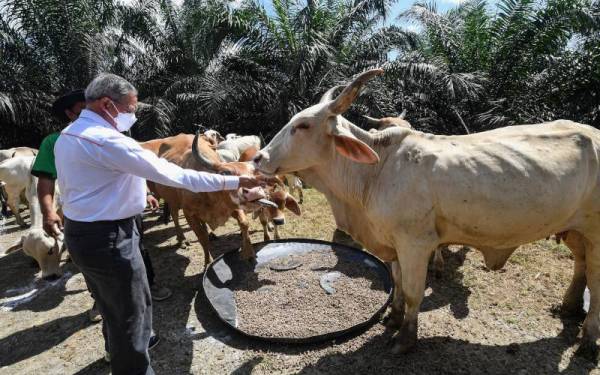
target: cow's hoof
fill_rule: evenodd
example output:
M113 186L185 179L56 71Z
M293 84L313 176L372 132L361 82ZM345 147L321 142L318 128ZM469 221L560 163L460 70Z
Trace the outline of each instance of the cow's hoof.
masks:
M582 340L580 345L575 354L580 357L584 358L596 364L598 363L599 350L597 345L595 341L584 338Z
M255 263L256 261L256 257L254 253L242 252L241 251L240 258L243 260L247 261L251 263Z
M403 317L402 319L403 314L401 314L392 310L383 318L383 323L386 327L390 329L398 330L401 328L403 321Z
M559 316L567 319L579 321L585 319L586 313L584 309L580 305L574 306L563 305L557 308Z
M416 337L412 338L408 338L402 335L398 335L395 340L395 341L394 345L392 349L392 353L397 354L404 354L409 352L414 349L414 348L416 344Z
M47 275L42 277L43 280L48 281L55 281L59 279L60 277L59 275L55 274L50 274L52 275Z

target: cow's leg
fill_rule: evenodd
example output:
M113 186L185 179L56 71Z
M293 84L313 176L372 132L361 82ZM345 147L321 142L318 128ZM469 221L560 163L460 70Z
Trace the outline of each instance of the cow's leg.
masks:
M259 219L263 228L263 235L264 241L268 241L272 239L268 230L268 226L269 222L263 210L262 209L259 215Z
M204 267L206 268L211 261L212 261L210 243L208 235L208 231L205 223L192 213L191 213L184 209L184 214L187 221L190 226L196 235L203 249L204 253Z
M595 231L591 233L583 233L585 246L585 273L588 287L590 291L590 303L589 310L583 324L582 330L583 334L582 341L578 353L596 361L598 354L598 348L597 341L600 337L600 233Z
M186 238L181 227L179 220L179 209L180 208L171 206L170 209L170 214L175 226L176 236L178 243L178 247L184 249L191 244L189 242ZM187 215L186 218L187 220Z
M402 275L400 265L397 260L390 264L391 269L394 283L394 287L393 298L390 312L386 319L385 325L390 328L396 329L400 329L404 318L405 307L402 290Z
M403 242L401 246L397 248L398 260L401 271L401 284L405 307L405 312L400 331L393 349L394 353L404 353L411 349L416 343L417 339L418 317L419 310L424 294L427 272L427 266L432 252L437 248L437 244L433 243L420 241Z
M562 237L565 243L570 249L574 257L574 274L570 285L563 298L562 309L562 314L566 316L584 316L585 314L583 307L583 295L586 284L585 265L585 247L584 238L577 231L569 231L566 235Z
M12 189L7 186L6 189L8 198L7 203L10 209L14 215L16 220L17 224L22 227L26 227L26 225L20 214L19 208L20 198L20 191L17 189Z
M281 238L279 232L279 228L278 230L279 226L278 225L274 225L274 237L277 241L278 240Z
M443 248L447 248L447 246L442 246L444 247L438 247L434 252L433 264L434 268L434 273L436 278L441 278L443 273L444 267L444 260L442 252Z
M235 210L231 216L238 222L240 228L242 240L241 259L253 259L255 256L254 250L251 243L249 233L249 223L245 214L242 210Z
M166 201L163 206L163 212L160 219L162 220L163 224L167 225L169 223L169 219L170 215L171 217L173 216L172 211L169 204Z
M303 191L301 187L296 187L296 188L298 192L299 201L298 202L299 204L303 204Z

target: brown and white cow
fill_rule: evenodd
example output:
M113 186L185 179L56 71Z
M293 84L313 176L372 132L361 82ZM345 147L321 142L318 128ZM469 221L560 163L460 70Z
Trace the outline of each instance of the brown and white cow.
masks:
M390 322L401 328L393 350L403 353L416 343L418 310L423 298L428 260L434 250L443 244L461 244L474 247L482 252L489 269L500 269L518 246L558 233L567 232L565 242L574 254L575 266L573 279L563 299L563 311L569 313L580 313L583 305L583 292L587 282L591 296L590 308L583 325L582 351L597 350L597 340L600 336L600 131L589 126L563 120L542 124L514 126L464 136L438 136L406 128L394 127L372 134L359 128L343 117L367 80L384 72L378 69L362 73L334 99L329 92L319 103L296 114L255 158L260 171L269 174L297 173L302 179L325 194L331 206L337 225L381 259L393 262L395 289Z
M245 212L253 214L254 218L258 218L263 226L264 240L266 241L271 239L269 231L272 226L276 239L280 239L278 227L285 224L285 218L284 209L287 208L295 214L300 216L300 209L295 199L276 185L265 187L266 199L274 204L272 205L250 206L251 210ZM186 240L178 220L179 204L171 205L172 199L166 200L158 190L153 182L148 182L148 187L158 198L164 198L173 219L178 241L178 246L184 248L189 244ZM242 137L233 139L231 141L242 139L244 146L234 145L237 149L236 153L241 153L239 162L246 162L251 161L259 150L256 146L253 139L248 145ZM205 132L203 137L207 137L210 144L212 145L212 136L207 136ZM217 149L219 158L224 161L221 155ZM215 238L214 233L209 233L209 235ZM150 147L142 145L142 147ZM234 146L230 144L230 148Z
M213 230L222 225L231 217L237 221L241 229L242 241L242 258L254 258L254 252L248 232L249 224L244 210L253 211L264 205L273 204L264 200L250 202L246 197L247 189L240 189L234 193L225 191L204 193L194 193L184 189L174 188L150 182L148 186L168 203L176 228L178 241L182 244L185 238L178 222L178 210L182 209L188 223L198 238L203 248L205 257L205 266L211 261L211 247L208 236L207 224ZM176 136L141 143L142 147L153 152L159 156L184 168L231 175L253 175L256 171L251 163L232 162L228 163L222 163L208 140L202 136L195 135L180 134Z
M368 124L376 127L369 130L369 132L373 133L384 130L388 128L396 126L401 127L408 128L412 129L413 128L409 122L405 120L406 110L404 110L399 116L395 117L386 117L378 119L367 116L363 116L367 121Z
M279 227L285 224L286 220L284 211L287 209L299 217L301 214L301 210L298 203L292 195L285 190L276 186L267 188L267 199L274 203L277 206L265 206L260 208L254 212L254 218L258 218L263 228L263 235L265 241L271 240L270 230L271 224L273 225L274 237L277 240L281 238L279 232Z

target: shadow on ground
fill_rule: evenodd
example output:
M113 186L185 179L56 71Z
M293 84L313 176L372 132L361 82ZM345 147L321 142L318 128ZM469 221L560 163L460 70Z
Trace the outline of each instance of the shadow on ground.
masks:
M37 355L56 346L78 331L87 327L91 324L87 318L87 313L81 313L76 315L64 317L14 333L4 338L0 339L0 366L7 366L19 362Z

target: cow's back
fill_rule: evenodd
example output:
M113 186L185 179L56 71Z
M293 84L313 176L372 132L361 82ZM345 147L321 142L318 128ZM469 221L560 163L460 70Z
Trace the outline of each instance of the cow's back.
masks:
M393 205L378 204L374 215L378 220L395 218L399 224L415 223L415 215L427 211L431 213L424 221L435 220L436 229L443 241L495 247L507 246L532 241L548 234L563 231L565 226L576 226L588 210L600 205L599 186L600 171L599 160L600 130L567 121L558 121L546 124L508 127L466 136L435 136L416 133L406 138L399 149L391 150L382 159L386 160L382 172L381 190L389 193L391 186L401 186L396 200L403 203L401 211Z
M35 157L31 156L22 156L18 157L14 157L6 160L0 163L0 180L4 180L5 183L17 186L26 186L29 182L31 176L30 171Z
M226 222L235 206L231 200L228 192L194 193L185 189L175 188L152 182L149 187L175 209L183 208L195 214L208 224L214 228ZM192 151L193 135L185 134L180 134L176 136L141 143L142 147L155 153L160 157L183 168L201 171L208 171L195 160ZM198 146L201 152L211 160L215 162L220 162L216 152L204 138L200 137Z

